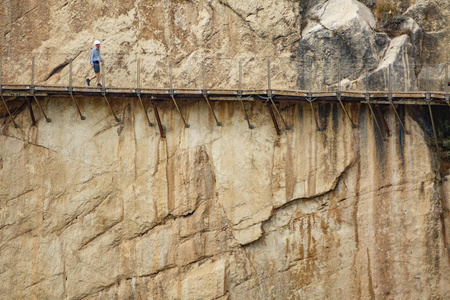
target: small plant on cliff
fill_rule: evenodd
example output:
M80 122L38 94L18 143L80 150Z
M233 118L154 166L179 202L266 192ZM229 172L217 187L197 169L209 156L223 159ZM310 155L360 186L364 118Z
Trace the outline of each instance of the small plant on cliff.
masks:
M385 32L392 38L404 34L410 34L410 32L400 29L400 24L406 19L400 12L400 11L391 0L380 0L376 2L374 10L374 14L377 20L377 30L380 31Z
M385 22L397 15L399 14L399 11L392 1L388 0L378 0L380 1L376 1L375 6L374 12L376 19L380 22Z

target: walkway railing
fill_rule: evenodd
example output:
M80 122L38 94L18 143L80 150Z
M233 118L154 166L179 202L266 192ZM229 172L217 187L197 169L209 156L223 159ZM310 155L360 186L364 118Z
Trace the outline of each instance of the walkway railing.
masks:
M418 65L411 59L404 60L404 64L386 64L381 68L374 65L371 69L367 69L363 62L347 61L330 62L326 61L316 61L302 57L279 57L237 56L232 58L222 57L201 57L193 55L177 59L167 56L151 54L106 53L102 54L104 61L103 71L106 88L128 88L169 89L171 85L175 89L257 90L275 89L282 90L296 90L320 92L331 91L381 91L394 93L424 91L448 93L449 71L448 63L429 65ZM22 85L51 86L67 86L82 87L86 86L85 78L94 74L89 62L88 52L76 55L60 53L4 53L0 58L0 82L1 86Z

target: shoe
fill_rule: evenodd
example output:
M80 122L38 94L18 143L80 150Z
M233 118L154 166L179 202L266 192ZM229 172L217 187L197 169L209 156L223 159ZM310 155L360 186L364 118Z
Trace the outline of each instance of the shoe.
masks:
M103 86L100 84L96 84L98 85L96 86L101 88Z
M87 85L90 86L90 79L88 78L86 78Z

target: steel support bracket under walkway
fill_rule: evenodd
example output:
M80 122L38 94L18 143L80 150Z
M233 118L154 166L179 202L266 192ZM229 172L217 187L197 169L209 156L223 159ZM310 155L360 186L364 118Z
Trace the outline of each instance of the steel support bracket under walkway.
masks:
M319 122L318 117L316 115L314 107L312 103L313 102L316 100L312 98L312 94L310 93L308 93L307 101L309 102L312 113L313 114L316 125L316 127L318 131L322 131L323 130L320 125Z
M169 64L169 76L170 88L169 93L174 104L178 112L181 117L184 124L185 128L189 128L190 126L191 125L187 123L186 120L181 112L181 111L175 99L175 92L173 86L173 72L172 61L170 61Z
M378 129L380 135L384 141L387 141L387 139L383 134L380 126L375 115L372 107L370 101L370 94L367 93L365 96L365 98L366 102L365 102L368 106L370 110L372 117L375 122Z
M84 116L81 112L80 108L73 94L73 87L72 72L73 68L72 67L73 61L72 57L70 60L69 67L69 88L68 88L70 96L71 96L72 100L76 107L80 116L81 120L86 120L86 116Z
M242 87L242 61L239 61L239 89L237 93L237 97L240 103L245 115L245 118L248 124L248 128L250 129L254 129L256 127L250 123L250 119L247 112L242 99L243 94ZM249 96L246 100L250 98L252 96Z
M13 123L15 128L19 128L20 126L15 122L14 118L11 113L8 107L1 91L2 87L0 85L0 96L2 100L2 102L3 102L8 114L10 117Z
M277 107L276 106L273 100L273 94L274 94L271 88L271 69L270 60L268 60L267 63L267 73L268 87L267 92L268 98L273 106L279 117L282 121L284 125L286 130L291 130L292 128L292 126L288 126Z
M206 81L205 76L206 72L205 68L205 64L206 63L202 62L202 79L203 85L202 94L205 99L210 110L214 117L217 126L222 126L222 122L219 122L217 117L211 105L208 97L208 93L206 87Z
M271 104L268 101L266 104L267 106L272 120L278 136L282 134L282 132L279 126L273 111L272 108Z
M158 127L160 131L161 138L166 138L166 136L161 122L159 114L155 101L152 100L154 100L153 97L150 100L150 101L153 107L155 115L155 117L157 121Z

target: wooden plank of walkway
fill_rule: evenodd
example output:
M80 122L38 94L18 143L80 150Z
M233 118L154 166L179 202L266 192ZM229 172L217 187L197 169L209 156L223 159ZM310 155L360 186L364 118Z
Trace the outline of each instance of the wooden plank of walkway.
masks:
M69 86L40 86L20 85L6 85L1 87L2 96L12 98L5 101L11 101L18 97L24 97L33 95L37 97L69 96ZM288 89L280 90L275 89L271 90L272 98L276 101L290 102L307 101L308 98L321 103L333 103L337 101L338 95L337 91L319 91L293 90ZM391 96L394 104L415 105L428 105L427 98L431 99L430 105L448 105L445 101L448 97L445 92L439 91L413 91L409 92L393 92ZM244 97L252 96L248 101L265 101L269 90L257 89L239 90L225 89L209 89L205 92L212 101L239 101L238 97L239 93ZM358 103L366 103L366 94L369 94L371 103L376 104L390 104L388 91L383 91L344 90L339 93L343 102ZM200 89L184 89L174 89L172 93L181 99L190 100L199 100L203 99L205 91ZM171 90L168 88L143 88L138 91L143 96L152 96L158 99L171 99ZM91 97L102 96L102 88L94 87L79 87L73 87L73 94L86 97ZM106 93L112 97L134 97L138 90L131 88L106 88Z

